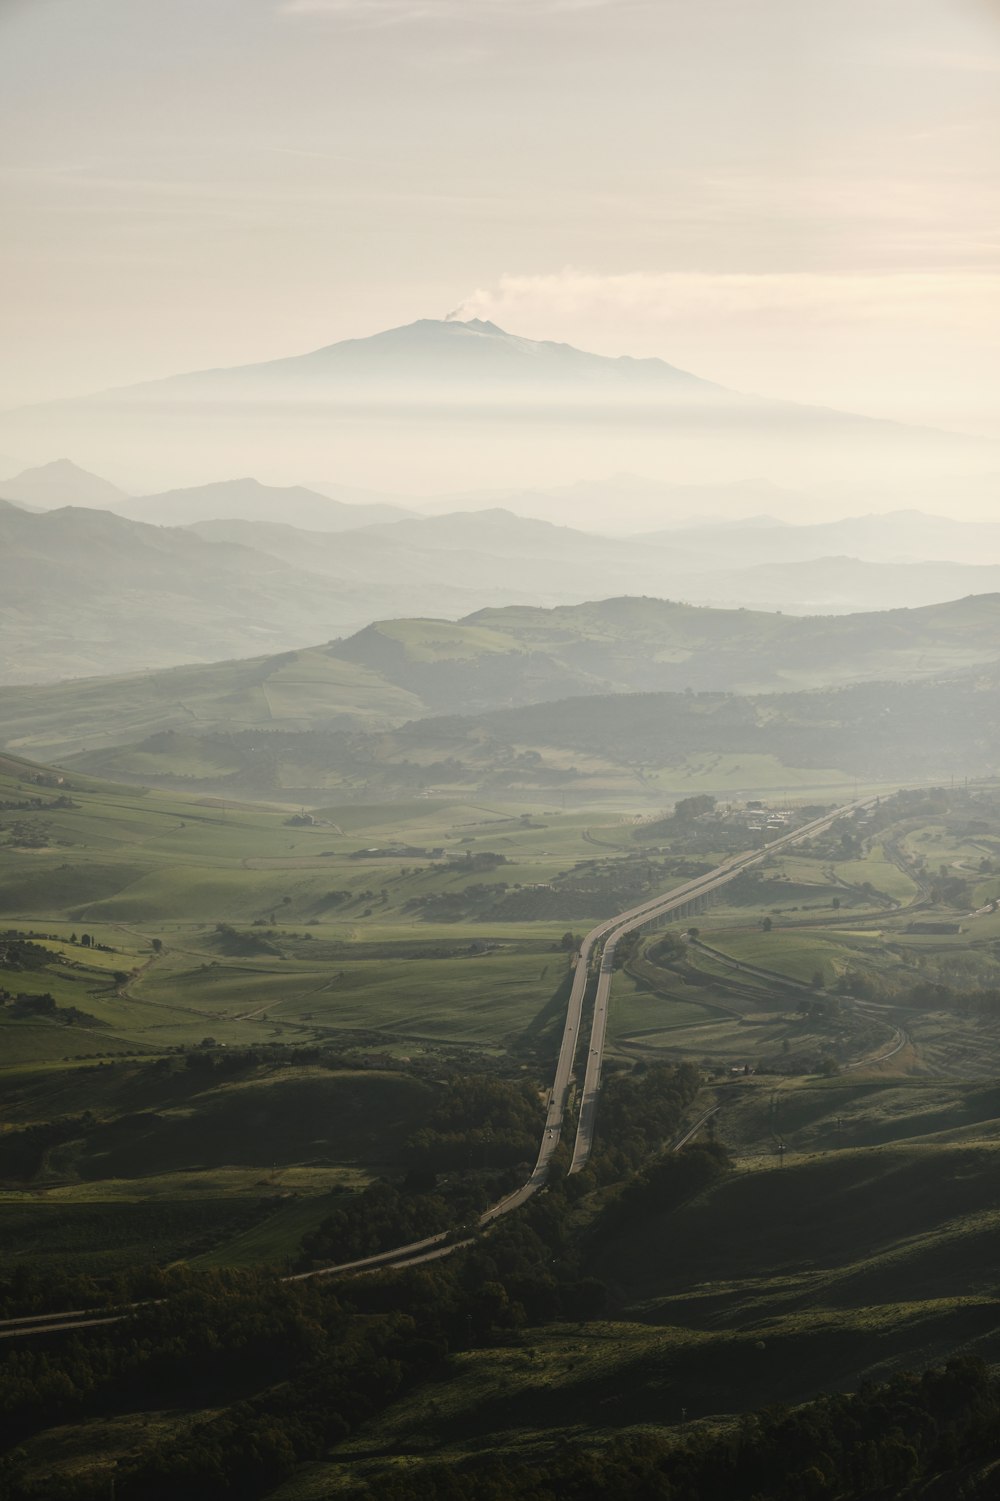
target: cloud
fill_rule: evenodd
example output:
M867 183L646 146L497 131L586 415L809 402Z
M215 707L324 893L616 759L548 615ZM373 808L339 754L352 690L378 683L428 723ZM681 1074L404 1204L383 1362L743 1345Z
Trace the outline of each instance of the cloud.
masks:
M604 275L568 267L555 274L502 275L494 286L474 290L449 316L465 320L476 316L525 331L574 319L633 322L640 319L656 324L755 323L763 319L778 323L804 318L816 323L935 323L954 328L957 322L981 328L986 321L1000 322L1000 274L973 271L905 272L884 274L636 272Z
M515 335L560 341L610 356L656 357L737 390L864 411L873 415L993 433L1000 397L1000 271L965 266L917 271L761 272L634 271L604 274L571 266L550 274L506 274L466 296L451 316L489 320Z

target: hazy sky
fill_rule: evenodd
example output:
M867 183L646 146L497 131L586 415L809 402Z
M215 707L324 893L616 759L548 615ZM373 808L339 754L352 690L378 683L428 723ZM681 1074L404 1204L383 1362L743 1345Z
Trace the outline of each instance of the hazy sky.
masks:
M397 0L0 0L0 180L2 184L0 402L8 405L186 370L293 353L423 316L484 315L515 331L612 353L654 354L737 388L1000 433L1000 0Z

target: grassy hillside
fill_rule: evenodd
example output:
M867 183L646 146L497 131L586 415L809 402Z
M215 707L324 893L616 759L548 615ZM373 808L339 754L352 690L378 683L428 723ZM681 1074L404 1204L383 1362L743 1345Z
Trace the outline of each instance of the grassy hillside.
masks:
M549 610L516 607L481 611L456 622L426 618L386 620L324 647L169 671L35 687L0 687L0 732L7 747L51 758L131 742L162 731L239 733L247 729L314 730L376 721L386 725L442 713L478 714L576 697L628 692L771 693L777 688L824 690L868 684L876 701L881 691L872 680L906 682L988 668L995 660L1000 596L976 596L944 606L829 619L693 607L661 600L629 597ZM494 737L510 724L537 742L542 719L498 720L489 727ZM694 747L723 754L731 747L724 722L716 719L717 741L703 735ZM169 552L171 533L153 528L131 528ZM558 710L556 725L573 727L573 716L592 712L584 705ZM189 539L187 544L225 562L233 551ZM810 702L820 702L827 717L838 718L838 702L800 700L807 721ZM618 746L626 760L649 759L644 747ZM130 527L118 518L90 512L100 526ZM332 606L339 611L346 596L323 585ZM258 566L260 554L236 548L247 567ZM147 627L167 640L153 610ZM38 596L25 577L17 583L21 594ZM225 601L225 570L213 598ZM843 703L865 713L863 696ZM61 671L78 671L80 664L67 658ZM735 748L748 754L756 748L744 742ZM597 705L596 718L606 719L606 706ZM313 608L306 590L302 608ZM710 699L697 712L712 712Z
M12 995L51 996L59 1012L0 1007L5 1057L9 1063L112 1057L198 1045L207 1035L233 1047L277 1039L315 1044L339 1035L361 1050L397 1045L403 1053L460 1046L487 1052L528 1027L562 983L567 959L555 946L568 922L585 920L619 898L610 875L584 882L571 878L576 862L596 854L584 816L532 818L459 802L356 808L340 823L335 812L303 818L289 807L255 807L169 793L127 789L73 774L63 778L8 757L0 763L0 927L35 937L40 961L18 968L5 987ZM537 904L527 894L561 880L559 904ZM644 867L626 892L645 891L663 873Z
M429 1085L404 1074L260 1060L260 1054L213 1054L167 1059L25 1069L5 1075L4 1135L0 1147L0 1282L29 1257L35 1269L102 1277L125 1267L182 1260L226 1265L283 1264L302 1238L344 1195L397 1164L405 1144L426 1119L436 1097Z
M428 1463L475 1464L485 1450L509 1463L548 1458L569 1443L602 1443L626 1428L636 1436L685 1425L727 1428L725 1417L886 1379L896 1372L946 1360L959 1351L995 1360L1000 1352L1000 1319L990 1250L1000 1224L996 1146L888 1145L876 1152L845 1149L752 1171L741 1155L745 1141L721 1127L735 1154L735 1170L678 1207L659 1211L654 1201L624 1223L612 1189L589 1203L576 1224L583 1265L609 1287L607 1317L524 1329L495 1347L462 1353L444 1380L425 1386L338 1449L336 1460L308 1464L276 1493L280 1501L310 1501L347 1492L363 1476L377 1492L380 1477L415 1472ZM827 1090L827 1112L833 1117L838 1103ZM962 1110L961 1096L952 1090L951 1108Z
M931 676L938 670L994 660L990 636L1000 612L1000 596L976 596L947 605L840 617L798 618L758 611L715 609L650 598L624 597L546 611L518 608L479 611L469 623L511 634L524 648L545 651L606 681L622 678L631 688L684 688L753 691L784 685L797 688L865 678Z
M778 695L652 694L578 697L479 715L423 718L378 734L319 727L297 732L277 725L266 735L246 730L171 733L86 751L64 762L93 774L287 801L345 803L424 796L534 800L615 801L635 807L704 791L727 797L754 797L785 789L819 797L859 786L883 786L995 775L1000 737L996 669L988 668L933 682L861 684L830 691ZM447 642L448 650L458 652L468 643Z
M850 1347L858 1326L881 1330L885 1361L936 1360L955 1342L955 1320L966 1310L963 1345L1000 1353L1000 1313L982 1317L996 1290L990 1248L1000 1222L996 1145L943 1146L928 1144L838 1152L731 1176L670 1215L651 1212L625 1234L612 1234L595 1250L595 1265L610 1279L616 1301L652 1322L708 1331L737 1330L764 1340L772 1355L761 1362L762 1372L785 1365L786 1388L772 1393L778 1400L792 1395L798 1380L802 1395L861 1377L862 1372L843 1368L858 1356ZM811 1379L783 1356L797 1342L810 1363ZM885 1373L872 1342L867 1374Z
M758 611L697 608L660 599L626 597L544 610L515 607L480 611L454 627L435 628L434 622L382 621L337 648L339 653L418 693L439 712L467 712L511 702L529 703L580 692L692 690L748 693L823 687L879 679L906 681L994 661L1000 596L986 594L942 606L838 617L797 618Z
M66 683L18 688L0 687L0 716L5 746L11 751L40 758L58 758L94 748L176 732L192 738L214 730L303 730L340 724L389 725L424 713L422 701L368 669L333 654L329 648L319 647L277 655L135 674L115 679L93 678Z

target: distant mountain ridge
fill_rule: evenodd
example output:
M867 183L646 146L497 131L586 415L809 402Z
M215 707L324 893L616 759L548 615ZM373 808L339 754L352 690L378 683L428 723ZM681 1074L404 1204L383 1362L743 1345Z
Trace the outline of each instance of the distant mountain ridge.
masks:
M0 682L108 674L299 648L393 618L468 620L475 612L509 606L526 611L581 606L588 600L636 596L723 608L839 615L891 606L919 607L998 590L1000 565L866 561L848 556L816 557L822 543L859 543L877 560L945 542L967 556L1000 556L1000 526L961 524L924 516L863 517L818 527L750 524L678 528L637 539L608 537L517 515L501 508L356 525L358 509L295 486L284 490L239 481L149 500L117 501L115 511L70 506L33 514L13 502L0 512ZM217 506L317 511L328 527L322 531L236 517L193 522L189 529L123 518L122 509L153 518L173 508L186 515ZM494 702L501 664L493 656L467 688L476 704ZM545 681L575 692L573 672L537 662ZM651 654L641 686L672 686ZM777 680L758 663L746 667L747 680L765 687ZM600 667L597 679L610 683L610 668ZM831 622L819 635L838 635Z
M126 493L110 482L81 468L70 460L64 458L37 467L24 470L0 482L0 490L6 498L34 509L55 509L71 505L98 509L113 510L130 500Z
M164 666L183 659L207 660L296 644L322 634L336 635L340 622L365 620L367 612L346 585L333 595L328 581L286 568L275 559L245 548L219 546L182 529L152 527L105 511L71 507L35 514L8 508L0 510L0 669L4 678L33 681L106 671L112 662L124 670Z
M372 619L401 609L422 613L437 609L460 617L483 605L533 600L509 581L506 561L479 557L477 567L463 568L464 559L450 550L419 552L401 538L396 546L383 543L378 534L393 527L316 535L278 527L273 532L293 535L292 561L242 542L243 535L259 533L252 523L220 523L205 537L195 529L155 526L103 510L71 506L32 514L10 503L0 508L0 681L32 682L149 669L295 648L357 631ZM426 557L426 577L417 565Z
M266 485L249 477L133 498L117 508L119 513L136 520L154 520L160 525L189 526L200 522L232 518L265 522L280 516L284 524L324 532L338 532L405 519L413 514L405 508L381 503L347 503L301 486L282 487Z
M981 563L988 560L1000 563L1000 522L958 521L911 508L794 525L765 517L731 522L723 529L688 527L679 533L675 528L645 533L633 540L655 545L682 545L690 548L699 542L706 548L738 538L743 564L801 561L823 557L849 556L868 562L890 563L939 561Z
M283 487L263 484L251 476L154 494L131 496L110 482L64 459L23 471L0 483L0 491L10 500L36 510L82 507L110 511L129 519L161 525L187 526L200 521L219 519L272 520L278 517L286 524L322 531L340 531L408 518L414 514L411 509L375 499L340 499L335 495L297 485Z

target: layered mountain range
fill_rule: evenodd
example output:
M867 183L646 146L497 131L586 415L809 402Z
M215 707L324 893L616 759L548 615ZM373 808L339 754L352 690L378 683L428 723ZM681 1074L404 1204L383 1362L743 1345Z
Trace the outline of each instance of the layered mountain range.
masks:
M248 478L135 498L65 461L0 481L0 614L0 682L30 682L131 671L301 648L355 633L382 617L464 618L479 610L507 606L550 608L614 596L642 596L723 607L821 614L927 605L1000 590L1000 524L958 522L910 510L810 525L790 525L766 516L670 527L629 537L602 535L525 516L500 507L423 516L379 497L341 496L302 486L267 486Z

